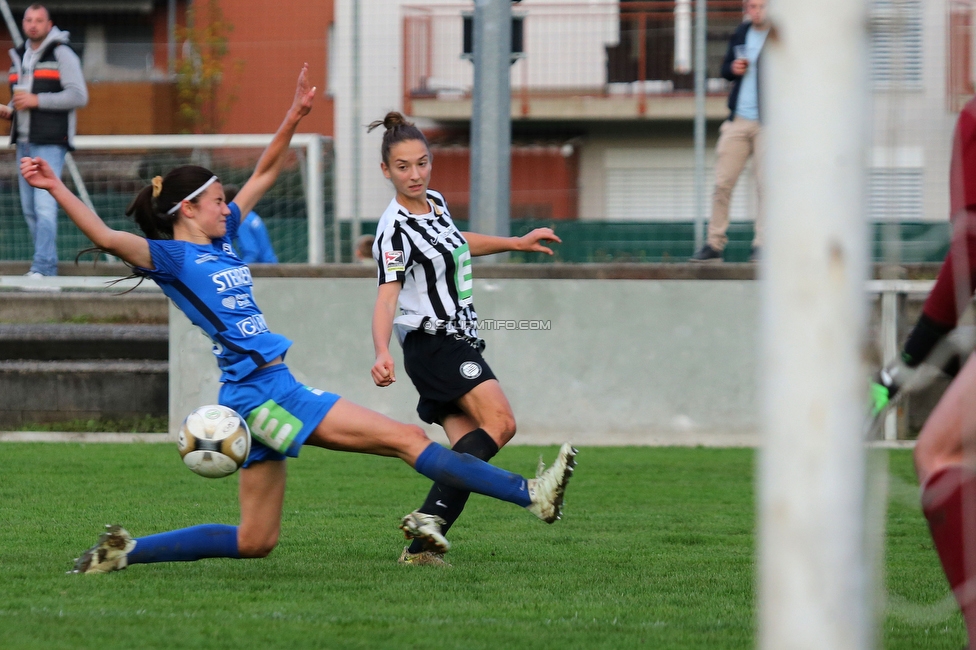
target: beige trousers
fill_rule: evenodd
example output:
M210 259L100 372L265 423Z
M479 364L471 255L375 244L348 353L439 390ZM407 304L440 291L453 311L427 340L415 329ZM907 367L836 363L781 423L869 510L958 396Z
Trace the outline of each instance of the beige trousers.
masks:
M709 221L707 242L714 250L721 251L725 248L728 239L726 233L729 223L729 207L733 190L750 156L752 156L755 174L758 199L758 210L755 220L754 238L752 245L757 248L762 246L762 219L764 211L764 204L762 180L763 137L761 124L757 121L736 117L722 123L716 149L717 158L715 168L716 178L711 217Z

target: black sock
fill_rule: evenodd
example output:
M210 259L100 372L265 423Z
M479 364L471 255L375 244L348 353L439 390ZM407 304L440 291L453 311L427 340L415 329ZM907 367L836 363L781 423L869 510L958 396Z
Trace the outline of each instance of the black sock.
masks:
M908 337L903 348L902 358L908 367L916 367L923 362L932 350L945 335L951 331L953 327L939 324L923 313Z
M446 534L448 530L461 514L471 493L438 483L434 483L423 505L418 509L421 513L438 515L446 522L442 529L442 533ZM479 428L466 434L452 447L452 451L459 453L466 453L487 462L496 455L499 449L494 440L483 429ZM423 540L413 539L408 552L413 553L420 553L423 549Z

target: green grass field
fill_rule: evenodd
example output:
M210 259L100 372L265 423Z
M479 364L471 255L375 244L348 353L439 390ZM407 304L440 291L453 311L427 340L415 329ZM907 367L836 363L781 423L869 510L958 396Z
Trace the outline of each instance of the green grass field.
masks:
M290 465L281 544L268 559L144 565L108 575L65 575L73 558L90 545L105 523L122 523L136 536L206 522L236 523L236 480L204 480L185 469L171 445L4 444L0 476L0 644L1 648L630 648L749 648L755 645L753 451L740 449L584 448L568 493L565 519L549 527L514 506L475 496L452 533L451 568L405 567L395 564L403 543L396 526L398 518L421 503L429 483L399 461L309 449ZM960 615L945 602L948 591L918 507L908 452L890 452L891 495L887 519L886 570L888 611L883 632L884 648L961 648L966 641ZM540 451L551 460L555 448L512 447L499 454L496 464L525 474L533 471Z

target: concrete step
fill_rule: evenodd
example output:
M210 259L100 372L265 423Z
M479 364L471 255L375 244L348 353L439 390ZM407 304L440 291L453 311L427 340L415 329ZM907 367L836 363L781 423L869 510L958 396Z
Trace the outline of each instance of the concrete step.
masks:
M168 323L168 300L162 293L143 291L120 295L104 291L64 291L47 293L12 290L0 291L0 322L25 324L76 321L129 322L163 324Z
M168 362L149 360L106 361L100 360L48 361L26 360L0 361L0 427L10 429L27 422L50 422L101 417L106 418L138 417L146 415L165 415L168 410Z
M0 321L15 321L0 324L0 429L10 430L28 422L51 422L95 418L114 419L168 414L168 304L163 294L143 291L122 295L101 291L32 292L0 289ZM68 320L130 320L148 324L104 324L57 322Z
M29 360L130 359L168 361L168 326L162 325L46 324L0 324L0 360Z

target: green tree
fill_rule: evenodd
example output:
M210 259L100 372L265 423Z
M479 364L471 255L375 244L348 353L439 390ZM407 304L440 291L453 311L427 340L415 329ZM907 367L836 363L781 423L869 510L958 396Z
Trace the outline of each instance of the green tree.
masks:
M224 92L221 97L218 92L224 79L224 69L229 50L228 37L234 26L226 20L218 0L202 0L191 5L187 12L187 26L177 28L177 40L183 43L181 55L177 62L177 84L178 116L182 133L218 133L237 97L233 89ZM242 62L235 62L235 68Z

